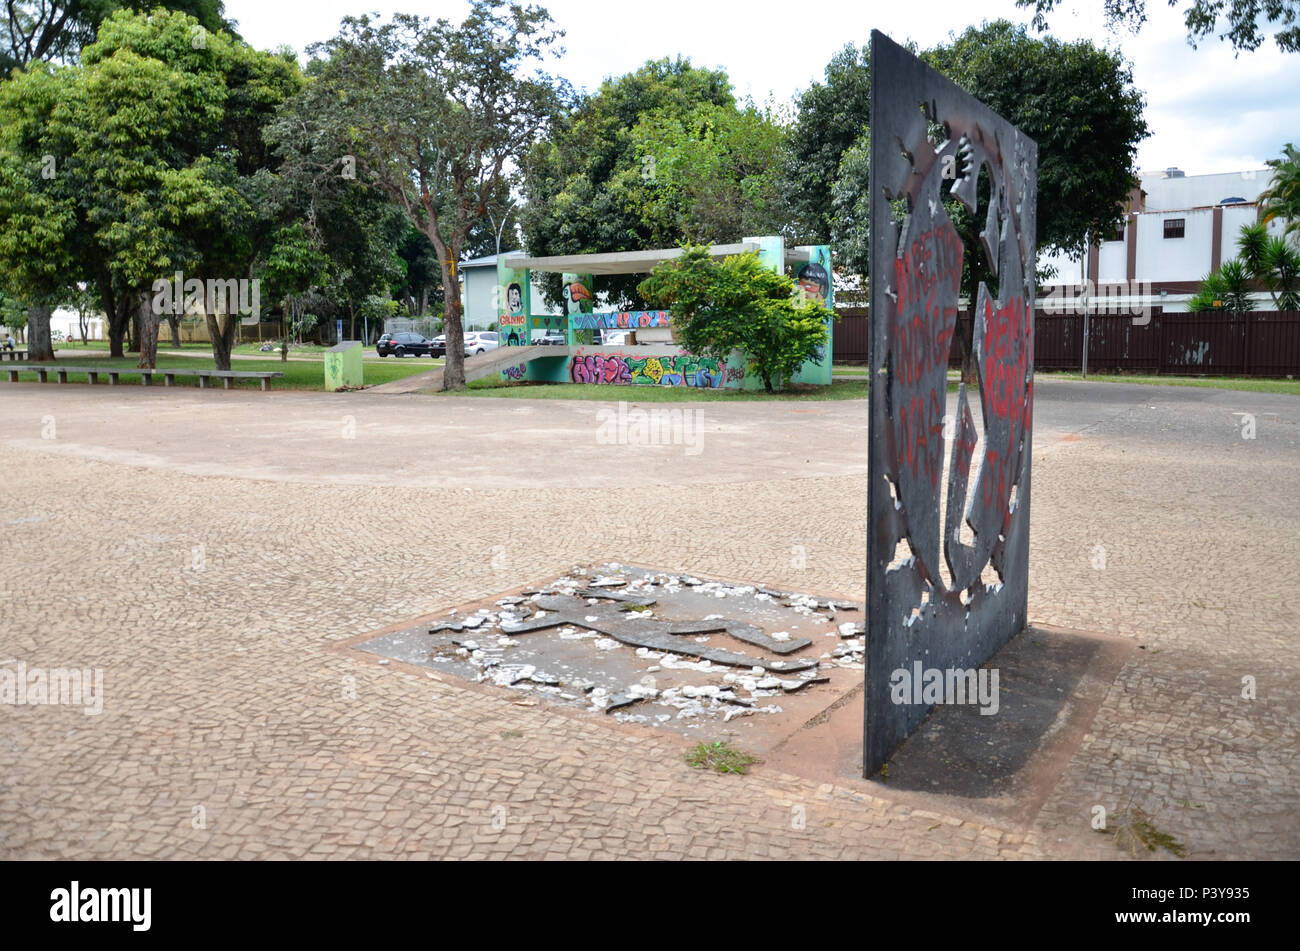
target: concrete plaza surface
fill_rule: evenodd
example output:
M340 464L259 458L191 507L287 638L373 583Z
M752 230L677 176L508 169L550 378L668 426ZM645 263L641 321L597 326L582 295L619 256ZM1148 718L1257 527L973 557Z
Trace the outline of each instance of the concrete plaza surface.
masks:
M1001 809L942 790L924 792L791 766L791 756L767 757L745 777L697 771L682 762L692 740L390 663L349 647L361 636L545 579L576 565L612 561L863 600L867 405L863 402L652 404L648 408L702 413L699 447L612 445L599 437L604 402L8 384L0 393L0 464L7 502L0 518L0 667L102 669L103 713L56 705L0 706L0 856L7 858L645 858L815 858L1126 857L1113 838L1092 830L1093 809L1141 808L1193 858L1300 858L1297 775L1300 656L1300 399L1220 390L1039 381L1035 414L1030 619L1036 625L1114 636L1126 650L1063 754L1039 772L1030 808Z

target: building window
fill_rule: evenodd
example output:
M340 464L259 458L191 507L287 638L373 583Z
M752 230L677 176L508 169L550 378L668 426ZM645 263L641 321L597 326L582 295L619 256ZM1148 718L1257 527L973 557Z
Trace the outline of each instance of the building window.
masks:
M1185 219L1167 219L1163 221L1164 233L1164 238L1168 239L1185 237Z

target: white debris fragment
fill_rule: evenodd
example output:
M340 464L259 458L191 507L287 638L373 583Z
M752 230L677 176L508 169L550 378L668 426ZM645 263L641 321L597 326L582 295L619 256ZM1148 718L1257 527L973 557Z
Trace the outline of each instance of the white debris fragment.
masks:
M618 649L622 646L619 642L613 639L604 637L599 637L594 642L595 646L600 650L605 651L610 651Z
M787 642L791 640L791 636L788 632L782 631L780 632L775 632L770 635L772 639L781 642Z

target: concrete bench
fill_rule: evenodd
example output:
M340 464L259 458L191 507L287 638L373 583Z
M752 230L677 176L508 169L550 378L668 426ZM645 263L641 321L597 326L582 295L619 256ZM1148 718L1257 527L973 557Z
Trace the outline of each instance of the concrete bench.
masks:
M0 363L6 360L16 362L24 360L29 352L25 349L21 349L9 350L0 348Z
M121 375L140 375L142 385L152 385L154 376L163 376L165 386L174 386L177 377L196 377L200 388L206 388L208 381L215 378L222 380L225 389L230 389L232 379L259 379L263 391L269 390L269 379L284 377L282 372L255 371L187 370L172 368L153 369L89 367L68 365L28 364L22 367L10 367L0 371L8 374L9 382L18 382L18 373L36 373L41 383L48 382L49 373L55 374L59 383L66 383L70 374L77 373L86 374L91 384L97 384L101 375L109 377L109 385L119 385Z

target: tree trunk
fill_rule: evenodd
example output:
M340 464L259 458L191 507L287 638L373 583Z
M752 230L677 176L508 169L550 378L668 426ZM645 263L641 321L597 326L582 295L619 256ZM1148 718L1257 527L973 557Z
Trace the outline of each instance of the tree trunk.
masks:
M28 307L27 338L28 361L51 361L55 359L50 330L51 307L44 305L33 305Z
M129 302L127 295L118 296L114 294L111 281L104 279L99 282L101 297L104 308L110 345L110 358L124 358L123 339L127 327L129 310L127 306Z
M143 329L141 325L141 306L137 303L131 308L129 321L130 327L130 337L129 341L128 352L133 353L139 353L141 350L142 333Z
M140 356L137 366L143 369L156 369L160 315L154 311L150 297L147 293L137 294L137 304L135 322L137 329Z
M169 314L166 317L171 332L173 349L180 350L182 345L179 334L179 319L177 315Z
M236 328L238 324L238 316L233 314L218 315L210 311L204 314L212 345L215 369L227 371L231 369L231 356ZM219 322L219 317L223 319L224 323Z
M446 290L443 331L446 338L446 360L443 373L443 390L462 390L466 388L464 365L465 357L463 315L459 279L453 265L444 260L441 264L443 285ZM453 263L458 257L455 247L449 247L446 256Z

